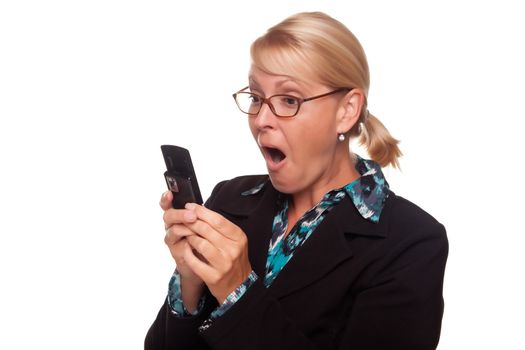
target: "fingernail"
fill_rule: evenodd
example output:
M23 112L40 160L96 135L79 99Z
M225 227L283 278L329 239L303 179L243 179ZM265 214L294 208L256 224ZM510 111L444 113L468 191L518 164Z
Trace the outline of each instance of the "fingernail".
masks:
M186 203L185 206L185 208L191 210L195 209L196 205L195 203Z

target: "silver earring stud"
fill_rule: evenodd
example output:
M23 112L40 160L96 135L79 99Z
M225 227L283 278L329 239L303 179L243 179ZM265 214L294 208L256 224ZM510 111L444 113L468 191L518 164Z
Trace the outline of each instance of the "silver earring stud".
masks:
M345 135L341 133L341 134L338 135L338 139L341 143L342 142L345 140Z

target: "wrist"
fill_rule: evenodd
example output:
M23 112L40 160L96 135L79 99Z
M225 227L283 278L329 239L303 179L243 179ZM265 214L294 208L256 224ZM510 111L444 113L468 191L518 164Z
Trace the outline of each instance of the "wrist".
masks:
M233 291L223 299L216 298L219 302L219 306L216 310L211 313L211 318L216 318L222 315L234 304L242 297L258 278L257 274L253 270L248 276L245 281L244 281Z
M181 278L181 295L184 306L186 310L192 313L198 308L200 299L201 299L204 292L205 286L204 282L198 280L194 280Z

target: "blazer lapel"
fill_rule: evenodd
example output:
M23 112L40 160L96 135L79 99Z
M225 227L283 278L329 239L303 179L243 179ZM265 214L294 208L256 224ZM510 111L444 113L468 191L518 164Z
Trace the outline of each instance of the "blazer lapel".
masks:
M363 218L347 196L343 201L333 208L304 244L297 250L270 287L274 296L283 296L302 288L321 278L342 263L352 257L352 251L346 238L347 234L377 237L386 237L388 219L385 214L388 210L384 210L378 223L371 222ZM217 205L219 212L235 222L248 236L249 256L252 267L260 278L264 279L269 244L272 234L273 219L275 215L278 192L268 183L258 194L237 197L235 201L226 201ZM385 204L385 209L394 195L391 191L390 196Z
M386 233L385 224L381 222L375 224L363 218L359 213L349 198L345 199L333 208L303 245L296 252L277 277L270 288L276 297L282 297L306 286L323 277L339 265L352 257L352 250L345 235L352 234L379 237L384 237Z

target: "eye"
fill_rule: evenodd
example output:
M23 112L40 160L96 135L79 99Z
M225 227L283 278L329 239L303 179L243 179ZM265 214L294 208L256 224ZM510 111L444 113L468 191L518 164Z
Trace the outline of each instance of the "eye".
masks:
M250 94L248 98L251 103L253 104L257 104L261 103L261 98L259 96L252 94Z
M280 101L282 102L280 103L289 107L296 107L299 103L298 99L292 96L281 96Z

